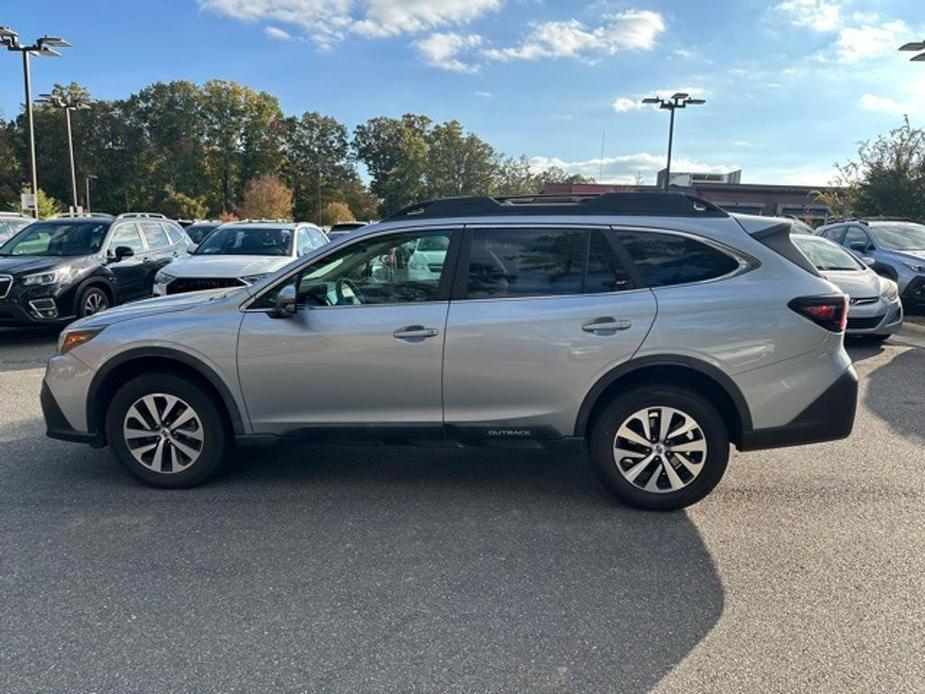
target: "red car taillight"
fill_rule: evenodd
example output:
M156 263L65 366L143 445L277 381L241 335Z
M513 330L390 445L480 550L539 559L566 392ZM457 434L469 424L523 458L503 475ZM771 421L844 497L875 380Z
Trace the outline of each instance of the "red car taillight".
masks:
M848 306L848 297L843 295L803 297L792 300L788 305L791 309L824 328L833 332L843 332L847 326Z

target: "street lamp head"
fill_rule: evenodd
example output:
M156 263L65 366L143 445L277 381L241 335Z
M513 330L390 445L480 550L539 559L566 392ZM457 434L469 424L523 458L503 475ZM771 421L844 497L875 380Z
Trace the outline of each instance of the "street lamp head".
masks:
M688 105L702 105L706 103L706 100L701 98L695 99L691 99L689 98L684 102Z
M18 36L17 32L14 31L8 27L0 27L0 41L12 40L17 38Z
M650 97L642 99L642 103L645 104L659 104L661 103L661 99L656 97Z
M37 51L33 51L31 54L46 57L60 57L61 53L53 49L46 46L41 46Z
M925 42L909 42L900 47L898 51L921 51L925 50Z
M46 35L37 40L37 44L40 48L46 46L65 48L72 46L68 41L59 37L50 37Z
M681 92L679 92L674 94L671 98L674 100L680 101L685 100L689 98L689 94Z
M923 53L918 55L911 58L911 61L916 62L925 62L925 53Z

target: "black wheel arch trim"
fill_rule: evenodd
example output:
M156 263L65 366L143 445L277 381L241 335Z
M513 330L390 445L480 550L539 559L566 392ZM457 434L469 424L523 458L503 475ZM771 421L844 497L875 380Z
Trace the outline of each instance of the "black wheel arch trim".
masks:
M153 357L171 360L194 370L214 387L219 394L227 411L235 435L246 435L243 417L236 401L230 390L219 375L209 366L199 359L181 351L165 347L141 347L128 350L112 358L98 370L91 382L87 400L87 428L93 433L101 433L96 431L100 421L100 408L98 402L98 393L101 386L111 372L118 367L134 360Z
M752 430L752 420L749 407L741 391L731 378L716 367L702 360L691 357L676 355L650 355L631 360L619 365L608 372L595 383L585 396L578 413L574 431L574 436L584 436L593 410L602 394L618 380L641 370L654 367L679 367L691 370L714 381L733 402L742 431L730 433L730 438L735 440L737 433L743 436Z
M108 276L101 274L94 274L81 281L73 290L74 315L78 315L78 308L77 304L81 295L86 288L93 285L100 286L105 286L109 293L113 307L119 304L118 290L114 282Z

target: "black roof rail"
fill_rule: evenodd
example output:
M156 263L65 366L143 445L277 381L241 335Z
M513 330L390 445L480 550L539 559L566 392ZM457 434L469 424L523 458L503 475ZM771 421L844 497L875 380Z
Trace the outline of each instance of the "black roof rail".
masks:
M383 222L403 220L434 219L453 217L559 215L665 216L676 217L728 217L728 213L714 204L692 195L677 193L647 192L574 194L570 193L497 197L479 196L438 199L412 204L382 220Z

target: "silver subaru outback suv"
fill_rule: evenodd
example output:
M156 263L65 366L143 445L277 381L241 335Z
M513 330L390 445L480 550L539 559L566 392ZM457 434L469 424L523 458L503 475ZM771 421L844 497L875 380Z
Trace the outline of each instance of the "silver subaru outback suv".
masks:
M791 243L789 220L732 215L703 200L673 193L613 194L592 197L460 198L419 203L315 251L251 286L153 299L115 308L70 325L47 369L41 396L49 437L111 447L119 461L140 481L159 487L192 487L217 472L231 446L287 441L367 440L390 443L534 448L583 443L601 482L626 504L649 509L672 510L696 502L712 490L725 472L731 444L742 451L846 438L853 426L858 379L843 345L847 301Z

